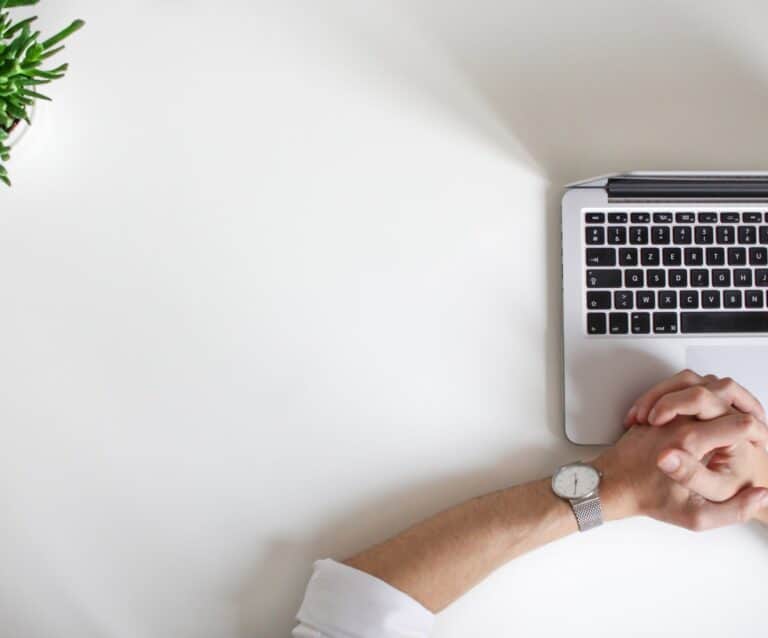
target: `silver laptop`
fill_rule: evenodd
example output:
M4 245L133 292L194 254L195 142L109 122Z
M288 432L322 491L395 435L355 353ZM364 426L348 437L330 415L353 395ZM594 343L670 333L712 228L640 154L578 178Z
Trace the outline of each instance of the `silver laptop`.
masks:
M604 444L613 442L622 434L624 414L639 394L668 375L687 367L699 372L733 377L751 390L767 405L768 393L768 173L637 173L611 175L569 185L562 200L562 228L565 433L576 444Z

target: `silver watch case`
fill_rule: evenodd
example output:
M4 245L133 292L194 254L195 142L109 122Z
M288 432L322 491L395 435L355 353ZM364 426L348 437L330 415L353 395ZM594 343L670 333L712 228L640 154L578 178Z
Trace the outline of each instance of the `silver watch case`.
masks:
M595 496L598 491L603 474L596 468L590 464L579 461L580 462L569 463L559 467L552 476L551 483L552 491L559 497L565 500L576 502L587 500ZM587 494L577 498L573 498L569 495L563 494L558 491L555 486L555 480L564 468L579 466L587 468L597 473L599 481L596 488Z

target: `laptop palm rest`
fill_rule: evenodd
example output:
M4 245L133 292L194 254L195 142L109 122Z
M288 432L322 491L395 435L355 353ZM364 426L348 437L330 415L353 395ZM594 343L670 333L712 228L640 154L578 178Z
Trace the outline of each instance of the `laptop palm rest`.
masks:
M720 377L731 377L754 394L764 406L768 406L768 347L742 346L716 346L691 346L686 349L686 366L699 374L714 374Z

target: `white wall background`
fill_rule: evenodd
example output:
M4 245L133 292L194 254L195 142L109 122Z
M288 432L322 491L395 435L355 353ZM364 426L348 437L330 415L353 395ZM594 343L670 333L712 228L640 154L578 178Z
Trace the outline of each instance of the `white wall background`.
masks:
M549 473L557 464L591 454L564 442L559 419L558 193L563 182L621 169L765 169L768 144L768 6L758 1L535 2L531 0L331 0L313 1L45 0L36 9L48 30L81 16L89 23L67 46L71 75L58 85L9 165L16 187L0 191L0 619L3 637L238 638L287 635L314 558L347 555L467 496ZM697 535L634 519L541 550L504 569L441 616L436 636L764 636L765 530L747 528Z

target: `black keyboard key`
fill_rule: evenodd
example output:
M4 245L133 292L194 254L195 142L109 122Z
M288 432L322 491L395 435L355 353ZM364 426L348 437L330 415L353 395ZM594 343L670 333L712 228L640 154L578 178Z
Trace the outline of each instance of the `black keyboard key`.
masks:
M725 226L718 226L716 229L716 240L718 244L734 244L736 238L735 227L733 226L723 225Z
M619 265L626 267L631 266L638 266L638 249L634 248L619 248Z
M692 244L692 228L689 226L677 226L673 228L673 244Z
M759 333L768 332L768 312L749 311L751 312L685 312L681 314L681 330L685 333Z
M664 265L669 266L678 266L682 264L682 257L681 248L672 247L670 248L662 248L662 260Z
M639 269L626 269L625 272L625 286L630 288L634 288L643 287L643 282L644 278L643 271Z
M648 224L651 220L650 213L637 212L632 214L631 212L630 219L633 224Z
M587 288L617 288L621 287L621 282L622 278L620 270L587 270Z
M680 291L680 307L687 309L697 309L699 305L699 295L698 291Z
M648 227L644 226L631 226L629 232L629 243L635 245L643 245L648 244L649 238L649 234Z
M687 223L695 223L695 214L687 212L679 212L675 214L675 221L680 224Z
M653 325L654 333L661 334L676 334L678 331L678 326L677 313L671 312L655 312L653 315Z
M654 288L660 288L664 287L666 282L665 271L661 269L648 269L646 272L646 283L647 287Z
M713 244L713 238L714 232L712 226L696 226L694 229L694 238L696 244Z
M733 274L733 285L739 287L752 287L752 271L749 269L745 269L741 268L739 269L734 269Z
M698 247L689 247L684 249L684 261L685 265L690 266L699 266L703 265L703 249Z
M729 270L725 269L712 269L712 285L716 287L727 287L731 285L731 274Z
M655 308L655 296L653 291L636 291L636 307L639 309L651 309Z
M717 213L713 212L698 212L698 219L699 223L709 224L717 222Z
M739 223L740 219L740 214L737 212L722 212L720 215L720 219L721 223Z
M723 292L723 308L741 308L742 304L741 291L735 290L729 290Z
M614 294L614 308L620 310L629 310L633 309L633 295L632 291L616 291Z
M672 213L660 212L653 214L653 219L654 223L661 224L665 224L672 223L673 219Z
M608 222L612 224L627 224L627 214L622 212L614 212L612 213L608 213Z
M600 266L612 266L616 265L616 249L608 247L610 248L586 248L586 265L595 267Z
M611 293L608 291L587 291L587 308L591 310L611 309Z
M768 265L768 249L761 247L749 247L749 261L750 265Z
M768 269L763 269L759 268L754 270L755 284L757 286L768 287Z
M747 263L746 251L745 247L731 247L727 249L728 259L728 264L733 266L744 265Z
M629 315L626 313L619 313L613 312L609 314L610 327L609 329L611 334L627 334L629 330L629 320L628 322Z
M658 248L641 248L640 251L641 260L641 264L645 266L656 266L660 265L660 252Z
M764 295L763 291L759 290L749 290L744 293L745 306L748 308L764 308Z
M768 226L759 226L759 240L761 244L768 244ZM766 215L768 216L768 212Z
M711 247L706 249L706 257L707 265L714 266L721 265L725 265L725 249L718 247Z
M709 271L705 269L690 269L690 285L693 287L709 287Z
M675 309L677 306L677 291L672 291L666 290L664 291L659 291L658 296L658 307L661 309Z
M605 239L605 231L603 227L599 226L589 226L585 228L586 239L586 243L589 245L603 244Z
M749 212L745 212L742 216L743 222L748 223L762 223L762 217L761 213Z
M605 219L605 214L600 212L598 213L585 213L585 219L586 223L604 223Z
M587 332L590 334L606 334L606 313L593 313L591 312L587 314Z
M703 308L720 308L720 291L716 290L707 290L702 292L701 297L701 303Z
M738 240L740 244L755 244L757 241L757 228L754 226L738 226Z
M670 287L678 288L683 287L687 287L687 271L683 269L670 269L668 272L668 283Z
M609 244L626 244L627 238L627 231L626 227L622 226L609 226L607 229L607 240Z
M670 227L666 226L653 226L651 232L651 239L653 244L670 244Z
M645 312L637 313L631 313L631 330L632 334L650 334L650 313L643 313Z

